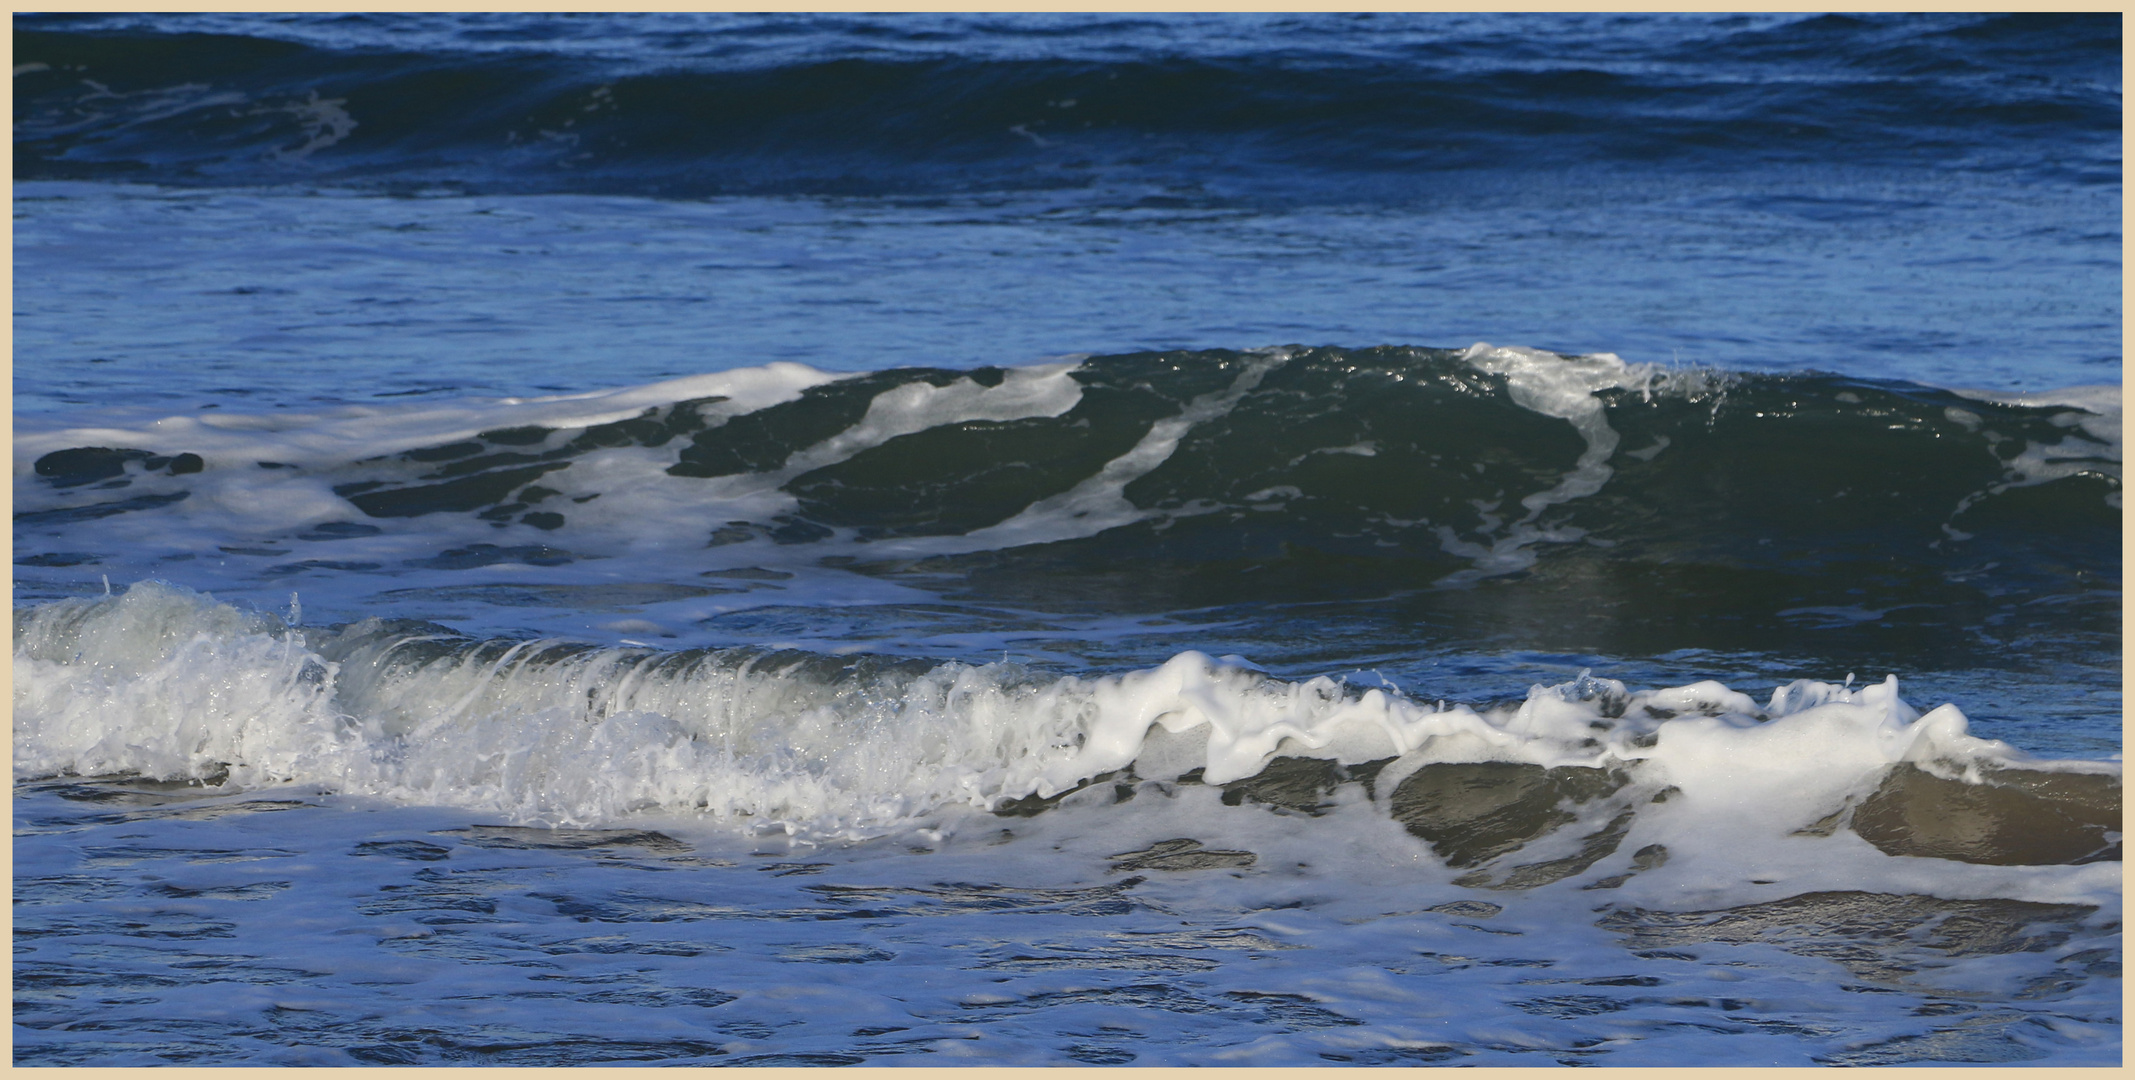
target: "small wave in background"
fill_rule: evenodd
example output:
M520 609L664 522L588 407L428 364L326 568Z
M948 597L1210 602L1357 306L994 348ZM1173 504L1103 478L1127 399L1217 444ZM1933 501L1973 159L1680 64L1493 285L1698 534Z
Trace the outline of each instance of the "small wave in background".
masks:
M2056 183L2118 183L2118 45L2091 16L1675 18L1630 27L1608 17L1565 18L1543 35L1502 16L1432 19L1253 17L1026 20L979 16L779 20L750 16L577 16L542 20L353 16L170 20L116 14L25 18L17 32L17 178L183 183L333 182L372 186L447 184L484 192L622 192L658 195L911 195L1128 185L1157 198L1293 202L1415 198L1450 175L1497 172L1516 156L1524 168L1635 168L1659 161L1696 171L1913 164L1922 154Z

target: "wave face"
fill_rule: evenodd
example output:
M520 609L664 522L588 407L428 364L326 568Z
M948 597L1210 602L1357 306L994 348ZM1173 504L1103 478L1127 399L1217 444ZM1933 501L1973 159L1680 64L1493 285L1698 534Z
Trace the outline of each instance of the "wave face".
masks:
M798 24L786 16L592 16L505 27L489 16L245 18L52 15L16 17L16 179L111 179L185 185L322 183L513 192L624 192L665 196L740 194L924 195L986 190L1108 188L1163 200L1416 198L1466 172L1660 164L1693 171L1793 165L1914 166L1924 159L1971 171L2015 170L2062 182L2119 182L2119 24L2112 16L1700 17L1621 24L1598 18L1454 17L1224 17L1156 21L1125 17L845 17Z
M1688 371L1478 344L1471 349L1290 349L1129 354L1015 369L899 369L843 378L784 364L601 394L349 409L309 415L170 417L136 429L53 430L18 439L17 573L62 585L90 569L274 597L299 587L326 611L371 595L386 614L443 617L442 604L514 610L679 604L694 615L641 629L705 642L789 640L776 615L826 580L949 632L1022 612L1034 619L1193 615L1204 623L1258 619L1265 639L1326 638L1369 657L1440 644L1631 656L1685 649L1761 651L1840 663L1951 667L1970 657L2117 663L2121 479L2117 389L1991 400L1916 385L1818 374L1775 376Z

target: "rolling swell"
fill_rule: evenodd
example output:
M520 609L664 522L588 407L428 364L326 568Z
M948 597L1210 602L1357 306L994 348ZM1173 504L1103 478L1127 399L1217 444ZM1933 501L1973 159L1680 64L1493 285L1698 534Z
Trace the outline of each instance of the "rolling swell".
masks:
M1272 600L1297 604L1413 593L1402 609L1420 624L1471 640L1500 638L1611 652L1693 647L1770 648L1809 637L1853 655L1912 656L2033 631L2118 640L2119 452L2109 436L2080 431L2073 411L1994 407L1928 388L1819 375L1685 378L1668 387L1610 386L1594 393L1614 448L1591 467L1581 463L1597 448L1571 423L1520 405L1507 383L1446 354L1394 350L1300 355L1272 372L1228 413L1195 426L1165 463L1124 485L1120 494L1148 516L1089 537L906 561L858 559L887 573L951 572L967 582L962 595L1143 611ZM982 460L1000 434L938 430L900 459L913 473L875 481L863 460L793 482L803 518L831 528L919 532L950 524L872 512L949 481L922 463Z
M203 513L186 485L288 476L341 503L349 521L303 523L265 545L371 537L417 543L427 531L456 541L357 571L457 570L514 562L548 567L612 555L665 529L660 573L723 578L735 567L821 564L914 586L948 600L1056 612L1153 613L1276 604L1339 621L1379 620L1391 641L1529 642L1528 646L1621 655L1689 648L1763 650L1901 667L1969 655L2082 656L2107 665L2118 634L2120 456L2116 397L2001 403L1911 384L1819 374L1778 376L1671 370L1479 345L1466 351L1405 348L1140 353L1025 369L900 369L812 382L769 406L750 408L717 394L684 398L605 423L505 425L360 460L276 461L278 449L186 456L188 472L147 470L196 446L72 447L39 456L16 525L27 537L76 519Z
M1046 60L1014 49L1018 24L977 28L950 20L865 20L811 54L778 49L775 26L625 26L647 45L608 56L550 49L538 34L502 49L477 26L338 39L327 26L286 39L191 32L181 19L151 30L132 20L18 18L15 167L19 179L104 178L179 184L456 185L483 191L628 193L667 196L742 194L900 195L1124 185L1164 199L1418 197L1433 177L1506 167L1650 166L1711 170L1789 163L1915 164L1924 157L1971 169L2041 169L2096 182L2118 180L2117 24L2108 18L1958 17L1917 25L1851 17L1674 26L1657 62L1626 63L1602 33L1579 55L1539 56L1520 46L1517 23L1392 22L1376 55L1315 51L1313 20L1246 22L1197 46L1136 43L1133 20L1054 27Z

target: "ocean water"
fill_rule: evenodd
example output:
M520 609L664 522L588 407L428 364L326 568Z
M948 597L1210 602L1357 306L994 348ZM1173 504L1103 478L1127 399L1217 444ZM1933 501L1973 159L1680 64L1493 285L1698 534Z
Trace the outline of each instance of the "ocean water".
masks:
M17 16L15 21L14 1058L15 1064L1742 1065L2120 1062L2121 32L2117 16Z

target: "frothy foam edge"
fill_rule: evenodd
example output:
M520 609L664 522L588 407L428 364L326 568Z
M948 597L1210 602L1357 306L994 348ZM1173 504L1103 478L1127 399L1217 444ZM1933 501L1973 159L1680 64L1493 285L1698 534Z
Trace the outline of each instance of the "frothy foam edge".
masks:
M109 598L61 601L16 612L13 766L18 779L66 774L205 778L225 772L241 787L294 781L404 802L480 808L532 823L589 824L646 812L687 813L821 838L856 838L917 825L963 806L983 810L1029 795L1049 796L1126 767L1152 779L1200 768L1211 785L1252 777L1276 756L1322 757L1350 763L1386 759L1382 789L1430 763L1492 761L1631 770L1646 787L1678 789L1704 819L1777 835L1825 816L1901 762L1956 779L2034 761L2005 743L1975 738L1954 705L1919 713L1899 698L1897 678L1858 688L1803 679L1776 689L1765 705L1715 682L1634 692L1606 678L1531 688L1521 705L1480 711L1317 678L1294 683L1190 650L1155 668L1100 678L1042 676L1013 664L858 662L734 650L675 653L541 641L478 641L367 622L311 636L184 589L147 581ZM2119 773L2117 762L2057 762L2056 770Z

